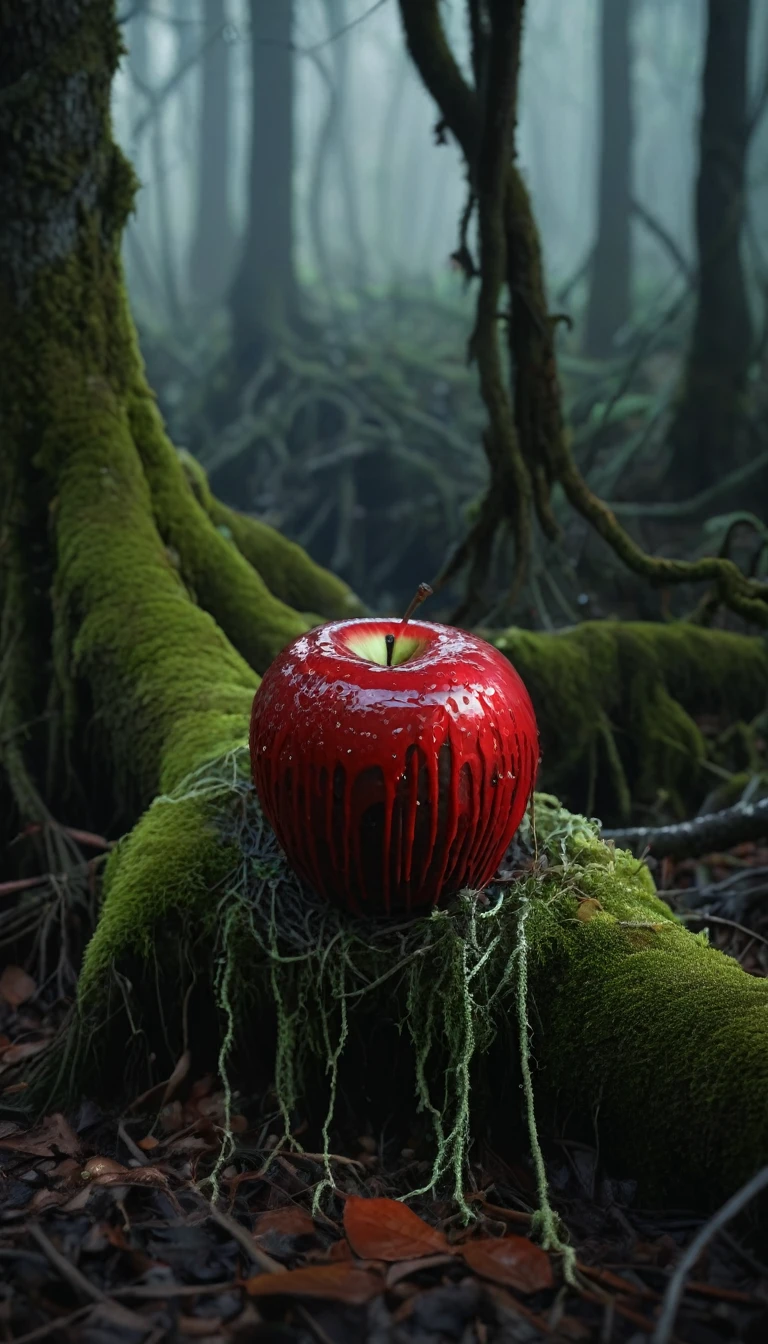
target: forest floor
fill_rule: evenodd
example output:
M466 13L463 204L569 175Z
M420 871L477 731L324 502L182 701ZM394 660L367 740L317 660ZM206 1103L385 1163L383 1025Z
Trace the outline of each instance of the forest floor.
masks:
M223 1138L224 1096L213 1076L190 1083L188 1058L182 1058L171 1080L115 1116L86 1100L73 1115L51 1114L31 1128L9 1115L25 1084L17 1081L20 1062L43 1049L55 1030L55 1018L38 1007L37 985L24 969L7 965L0 976L0 1282L0 1338L13 1341L152 1342L191 1338L217 1343L412 1344L566 1341L672 1344L761 1344L768 1336L768 1266L738 1220L713 1233L685 1281L673 1325L665 1334L659 1323L665 1299L675 1290L675 1266L707 1220L693 1211L639 1208L632 1181L614 1179L595 1149L577 1142L551 1144L546 1154L551 1197L579 1261L572 1286L564 1282L562 1256L545 1254L528 1236L536 1192L526 1153L510 1163L488 1148L476 1147L466 1195L478 1217L467 1227L451 1204L423 1199L407 1207L396 1201L429 1169L419 1148L398 1148L370 1134L348 1140L332 1160L335 1189L313 1213L313 1194L324 1173L317 1155L281 1150L269 1126L241 1101L215 1201L208 1180ZM768 975L768 847L751 844L693 862L664 861L655 876L670 904L754 975Z

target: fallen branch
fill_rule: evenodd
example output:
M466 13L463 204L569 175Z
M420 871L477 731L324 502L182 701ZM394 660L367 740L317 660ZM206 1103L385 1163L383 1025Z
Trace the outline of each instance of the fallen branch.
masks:
M656 858L672 856L676 858L691 857L724 849L768 835L768 797L755 803L739 803L729 808L684 822L657 827L641 827L602 830L602 839L613 841L617 847L631 849L636 852L647 850Z

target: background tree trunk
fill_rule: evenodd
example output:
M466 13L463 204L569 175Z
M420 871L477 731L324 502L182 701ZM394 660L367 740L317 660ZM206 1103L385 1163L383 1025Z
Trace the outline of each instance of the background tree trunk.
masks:
M231 147L230 46L225 37L226 11L225 0L204 0L205 28L206 37L219 34L206 49L202 63L202 82L197 159L196 203L190 258L190 286L194 302L208 305L220 299L231 276L231 255L234 237L229 198L229 166Z
M349 133L353 127L352 103L350 98L349 39L343 31L349 20L346 0L325 0L325 5L329 35L333 38L330 48L333 65L333 75L339 95L338 111L332 127L333 146L338 166L342 208L349 249L350 281L358 289L364 286L367 274L366 251L359 211L359 198Z
M745 214L746 160L749 135L747 106L750 0L709 0L700 130L700 158L696 197L696 231L699 277L696 312L679 405L671 433L675 455L672 469L678 493L693 493L716 483L724 462L735 465L737 437L754 338L741 253L741 241Z
M630 28L634 0L602 0L600 22L600 137L596 244L591 267L591 280L585 332L585 349L597 357L611 354L616 333L629 321L631 311L631 218L633 126Z
M241 260L230 293L230 303L236 364L247 370L259 358L277 330L290 324L299 309L293 252L294 232L293 185L294 142L293 111L293 0L249 0L252 85L251 100L251 139L248 182L247 223Z

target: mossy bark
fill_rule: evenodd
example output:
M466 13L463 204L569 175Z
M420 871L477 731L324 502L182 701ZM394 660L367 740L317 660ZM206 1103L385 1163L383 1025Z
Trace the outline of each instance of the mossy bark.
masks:
M273 588L287 593L307 575L307 608L355 602L343 585L291 550L291 580L287 580L283 539L261 533L258 548L247 544L252 528L232 516L230 530L244 532L243 548L232 543L198 500L163 427L144 373L124 292L119 247L135 186L132 170L111 138L109 88L120 53L119 34L109 0L37 0L21 14L13 4L0 5L4 92L0 104L0 184L5 212L0 235L0 407L3 441L0 459L0 594L2 601L0 752L21 815L41 813L46 761L55 802L61 807L65 757L53 749L83 733L83 710L97 720L115 781L130 782L138 805L241 737L258 677L281 647L319 618L302 616L271 591L250 558L270 569Z
M646 804L664 800L673 815L681 817L697 807L715 778L706 768L707 744L696 719L715 715L723 725L752 720L765 711L768 694L768 646L764 639L714 631L682 622L666 624L592 621L549 635L515 628L488 636L515 664L531 693L540 728L542 747L541 785L559 794L571 806L598 812L605 822L628 817L633 801Z

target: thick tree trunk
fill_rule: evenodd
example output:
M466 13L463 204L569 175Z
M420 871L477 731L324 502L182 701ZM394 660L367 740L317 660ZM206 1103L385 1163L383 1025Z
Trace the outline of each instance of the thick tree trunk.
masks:
M597 234L591 269L591 281L585 333L585 348L592 356L610 355L616 334L628 322L631 312L631 213L633 128L630 27L634 0L602 0L600 23L600 74L599 167L597 205Z
M249 0L252 86L250 111L251 139L248 177L247 224L242 256L230 293L236 364L247 369L254 365L277 332L289 325L299 309L294 265L293 154L293 0Z
M225 38L226 10L224 0L204 0L206 35L219 34L205 52L202 63L202 85L197 152L197 186L190 260L190 286L194 302L207 304L220 300L231 277L231 257L234 238L229 199L229 166L231 150L231 72L230 47Z
M125 815L194 764L242 735L258 673L308 621L271 594L234 539L234 530L211 520L166 436L144 375L123 288L119 244L136 188L132 170L112 140L109 116L110 82L120 54L120 36L109 0L33 0L20 22L17 5L0 4L0 430L0 638L0 758L21 816L39 821L50 805L64 807L71 767L85 756L83 727L92 714L99 720L100 753L107 765L104 813ZM333 579L334 591L314 590L340 614L347 589ZM269 563L269 537L258 537L261 555ZM250 544L246 520L241 544ZM299 552L295 567L310 563Z
M741 252L742 230L745 216L746 162L748 139L748 52L751 0L709 0L700 128L700 158L696 197L696 230L699 276L696 312L679 406L670 437L676 451L672 468L675 493L692 494L716 483L725 463L732 465L739 456L738 433L753 342L753 332Z

